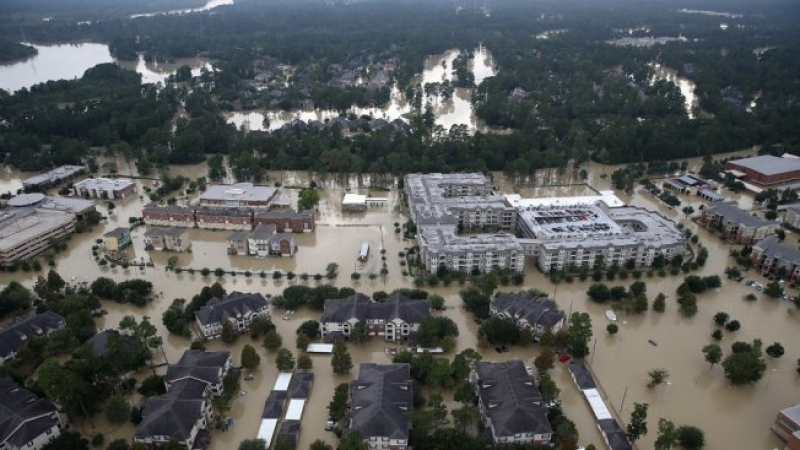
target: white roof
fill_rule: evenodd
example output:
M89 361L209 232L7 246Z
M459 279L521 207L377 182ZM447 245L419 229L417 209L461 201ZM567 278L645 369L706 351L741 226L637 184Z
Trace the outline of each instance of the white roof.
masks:
M585 390L582 390L597 420L609 419L613 418L607 408L599 392L595 389L589 389Z
M347 193L343 199L342 204L347 205L347 204L360 205L366 204L367 197L366 195L352 194Z
M333 349L333 344L319 343L313 343L309 344L306 350L309 353L332 353Z
M286 421L291 420L295 420L300 421L302 418L304 408L306 401L305 399L290 399L290 400L284 420Z
M287 391L289 387L293 374L291 373L280 373L274 385L273 390L278 391Z
M598 195L580 196L558 197L528 198L523 198L518 194L510 194L504 196L506 200L512 207L519 208L546 206L573 205L586 204L594 204L600 201L604 202L608 207L616 207L625 206L624 202L616 196L613 190L602 190Z
M266 445L269 447L271 444L278 423L278 419L262 419L257 435L257 439L261 439L265 441Z

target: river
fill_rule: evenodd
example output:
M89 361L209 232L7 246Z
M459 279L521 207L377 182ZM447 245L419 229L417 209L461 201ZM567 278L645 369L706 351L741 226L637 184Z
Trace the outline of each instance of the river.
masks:
M695 93L696 87L694 82L684 77L679 76L676 70L657 64L652 64L654 71L652 82L659 80L666 80L671 82L678 87L685 100L685 107L688 117L691 119L695 118L694 110L698 105L698 100Z
M257 110L226 113L227 120L238 128L261 131L265 130L264 117L269 118L269 130L275 130L292 121L299 119L305 121L314 120L325 121L339 116L339 112L334 110L312 109L290 111L276 110ZM475 115L471 102L472 89L456 88L452 99L445 99L440 95L427 97L424 102L430 102L433 108L436 124L448 129L455 125L465 125L471 131L486 131L487 127ZM457 50L450 50L442 54L429 56L425 59L423 72L413 79L416 83L423 86L429 83L440 83L446 80L453 82L452 64L461 52ZM348 111L358 116L366 115L391 121L399 118L405 120L405 116L412 111L412 107L405 98L405 94L393 87L388 104L380 107L365 108L354 106ZM476 85L480 85L485 79L496 74L496 68L491 53L482 45L474 51L474 57L469 61L469 66L475 78Z
M209 11L220 6L233 5L235 0L209 0L206 4L200 7L166 11L134 14L128 17L132 19L143 17L151 17L161 15L180 15L198 12Z
M755 303L741 300L750 288L726 279L721 290L699 296L699 314L691 319L683 318L676 309L675 290L683 277L645 278L651 300L660 291L668 296L666 313L649 312L640 316L620 316L620 333L610 337L605 331L605 307L588 301L585 292L590 282L561 283L557 289L529 263L526 269L525 287L535 287L550 293L564 310L587 311L593 320L596 343L590 361L607 395L606 402L627 422L634 402L649 402L650 433L638 443L639 448L653 448L658 418L665 417L679 424L693 424L706 431L706 448L771 450L783 446L768 428L778 410L794 403L800 383L793 363L800 355L791 343L796 340L800 316L790 304L761 298ZM369 185L387 182L357 176L317 180L325 188L319 208L319 227L314 234L296 236L300 250L294 258L257 260L225 255L225 232L191 230L194 252L179 255L181 267L251 270L254 276L203 277L197 274L167 272L163 270L170 253L144 252L141 228L134 231L130 258L152 259L156 267L142 269L100 268L91 259L91 246L103 233L118 226L127 226L129 217L137 216L146 200L135 196L118 202L108 221L88 233L72 237L67 250L56 257L56 268L69 282L90 281L101 275L120 280L138 276L153 282L160 297L143 308L104 302L109 314L97 320L100 327L113 328L125 314L150 315L164 337L167 360L176 361L190 342L167 334L159 319L173 298L190 298L204 286L219 280L227 290L252 291L275 295L292 282L257 276L260 271L282 270L313 274L322 272L329 261L339 263L341 273L334 283L368 293L410 286L411 280L403 276L397 253L413 244L393 233L394 223L406 220L396 209L397 193L376 191L372 195L387 196L390 204L384 209L372 209L360 215L343 215L339 208L344 192L369 193ZM767 344L777 341L788 347L784 359L770 361L766 378L753 387L730 388L719 365L710 370L700 351L714 328L710 317L718 311L725 311L744 325L737 333L726 333L722 343L727 354L732 341L760 338ZM335 444L334 434L323 431L326 407L337 384L352 379L360 362L388 362L383 343L376 340L362 346L349 346L356 366L351 376L332 375L328 356L312 356L316 381L304 416L299 448L306 448L317 438ZM246 395L237 397L230 415L236 424L228 433L214 432L211 450L232 449L243 439L256 437L262 405L275 379L274 356L257 346L263 360L254 380L241 382ZM657 210L697 232L711 253L707 264L700 275L721 274L727 264L729 246L683 218L683 214L668 209L639 188L632 197L618 194L631 204ZM603 446L590 412L562 364L552 372L562 392L565 412L575 421L581 435L581 443ZM524 184L517 185L498 172L494 183L503 192L517 191L526 195L585 194L586 187L547 187L577 179L573 170L561 175L555 170L542 170ZM385 279L350 281L359 244L363 239L386 251L389 274ZM457 292L462 288L456 284L429 289L446 297L447 309L444 313L459 325L458 350L477 346L477 325L461 307ZM281 312L275 312L275 325L294 352L294 331L303 320L320 317L318 312L301 309L288 320L280 320ZM87 433L105 432L107 441L118 437L129 439L133 426L112 427L99 415L93 419L94 428L87 423L78 426ZM518 358L529 363L538 351L537 346L512 348L508 354L498 354L492 349L483 349L484 359L496 361ZM613 167L591 163L581 166L589 172L589 184L598 189L608 188ZM302 185L310 180L305 172L270 172L270 178L288 185ZM647 389L647 371L662 367L670 372L670 385ZM172 173L194 178L206 174L205 164L170 168ZM251 340L243 335L232 347L213 341L209 349L230 349L238 365L241 346ZM4 284L14 279L31 286L36 273L2 274ZM18 186L23 175L13 171L0 174L3 186ZM725 191L727 197L741 200L746 207L753 205L750 197ZM372 259L364 270L365 275L380 264ZM702 204L694 198L682 198L697 209ZM118 161L120 173L127 173L127 163ZM629 286L632 279L609 283ZM690 167L698 167L701 161L691 158ZM152 181L136 181L140 189ZM657 348L647 343L651 339L658 343Z

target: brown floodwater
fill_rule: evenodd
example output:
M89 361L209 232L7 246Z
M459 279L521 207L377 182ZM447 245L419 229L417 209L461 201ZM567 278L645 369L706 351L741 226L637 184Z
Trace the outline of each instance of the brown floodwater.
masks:
M605 306L588 301L585 292L591 282L561 283L557 289L529 263L524 284L550 293L565 311L586 311L592 316L594 328L593 355L589 360L607 397L605 402L627 423L634 402L649 402L650 433L639 441L639 448L653 448L658 418L665 417L679 424L694 424L706 432L707 449L771 449L783 446L768 428L778 410L794 404L800 381L794 369L800 351L791 345L798 335L800 315L791 304L762 298L752 303L742 299L751 290L743 284L725 280L721 289L699 296L699 313L692 319L683 318L678 312L674 292L683 277L644 277L651 300L659 291L667 295L667 312L618 317L620 332L613 337L606 334ZM391 186L391 180L352 176L317 180L324 189L315 234L295 235L300 249L295 257L258 260L225 254L225 232L192 230L193 252L179 255L181 267L252 271L254 276L203 277L199 274L167 272L163 269L170 254L143 251L142 228L135 230L129 257L154 261L155 268L99 268L91 258L91 245L106 231L126 224L148 200L134 196L118 202L107 222L71 239L67 250L56 256L57 269L68 282L90 281L101 275L118 280L139 276L152 282L159 296L144 308L103 302L109 314L97 320L99 328L114 328L124 315L150 316L164 338L167 362L175 362L190 341L167 334L160 317L174 298L190 298L203 287L218 280L227 290L253 291L273 295L299 280L260 278L258 272L277 270L311 274L323 273L328 262L339 263L340 273L334 284L367 293L411 286L410 278L402 276L397 253L414 244L394 234L394 222L404 222L396 191L370 191L370 186ZM733 388L726 381L719 365L710 370L700 350L714 328L711 317L718 311L726 311L743 325L737 333L726 333L722 343L727 354L733 341L760 338L768 345L778 340L788 350L781 360L770 360L766 377L754 386ZM374 341L362 346L349 346L356 366L350 376L333 375L327 355L313 355L315 382L303 419L299 448L307 448L316 438L335 444L335 435L324 431L327 406L338 383L350 381L361 362L389 362L384 342ZM233 449L241 440L256 437L264 401L277 376L273 356L257 345L263 360L252 381L241 381L245 395L237 397L229 414L236 424L227 433L214 431L211 450ZM520 192L526 195L576 195L588 193L585 186L551 186L577 182L577 168L563 172L545 170L528 180L511 180L496 172L494 184L504 192ZM684 218L684 214L665 208L648 193L638 188L632 196L618 195L632 204L657 210L697 232L711 254L700 275L722 274L730 247ZM575 421L583 444L602 442L590 411L562 363L552 372L562 392L565 413ZM460 330L456 351L477 346L477 327L471 315L462 310L458 296L461 285L428 289L446 296L447 309L442 313L456 321ZM341 198L345 192L360 192L389 198L388 206L353 215L340 213ZM302 309L282 321L282 311L274 312L274 321L289 348L294 351L295 329L306 319L317 319L320 313ZM106 443L115 438L131 438L133 426L111 426L99 415L77 427L88 434L107 432ZM511 348L505 355L488 348L481 350L485 360L498 361L519 358L529 365L538 352L537 346ZM589 171L589 183L596 189L608 189L614 167L589 164L581 166ZM369 262L359 269L364 277L356 283L350 279L359 245L366 239L375 250ZM305 172L269 173L272 180L299 187L310 180ZM647 372L655 368L668 369L670 384L651 390L647 388ZM232 347L216 341L209 344L209 350L229 349L238 365L241 347L252 339L243 335ZM380 248L385 248L389 273L386 279L369 280L366 275L380 269ZM195 178L206 173L205 164L172 168L172 173ZM31 286L37 273L2 274L3 284L15 279ZM3 171L0 186L17 186L23 173ZM750 208L753 199L725 191L725 195ZM695 198L682 197L686 205L701 206ZM608 283L614 285L629 285L633 279ZM150 373L149 368L136 375L142 379ZM700 162L692 158L690 166L697 167ZM118 166L122 173L128 166L120 162ZM798 239L795 235L787 236L789 243ZM140 188L151 181L136 181ZM104 204L97 208L107 214Z

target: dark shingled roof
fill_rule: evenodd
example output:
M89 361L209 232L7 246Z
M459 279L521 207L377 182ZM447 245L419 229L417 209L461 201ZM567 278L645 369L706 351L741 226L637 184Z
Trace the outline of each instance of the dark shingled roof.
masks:
M381 319L388 321L398 318L409 323L420 323L430 315L430 300L412 300L396 292L382 302L371 302L370 298L362 294L355 294L344 299L325 299L324 311L320 319L320 323L341 323L353 318L358 320Z
M598 426L606 439L611 450L631 450L632 448L628 440L626 433L614 419L604 419L598 421Z
M49 400L38 397L28 390L20 386L11 378L7 376L0 379L0 443L8 443L16 447L21 447L59 423L58 419L50 417L41 417L58 412L56 408Z
M283 413L288 395L288 391L276 391L274 390L270 392L265 403L264 409L261 417L264 419L280 419Z
M255 240L268 240L275 234L276 230L275 226L263 224L258 224L253 230L248 237Z
M121 227L119 227L104 234L105 237L112 237L119 238L126 234L130 234L130 229Z
M350 383L350 406L351 430L356 430L366 437L377 436L395 439L408 439L409 433L409 422L408 415L413 405L413 382L410 375L410 364L390 364L382 365L370 363L360 364L359 377Z
M736 202L724 202L716 205L707 207L706 213L710 215L722 217L727 222L735 224L740 224L747 227L757 227L773 225L775 222L762 219L752 215L746 211L740 209Z
M233 292L221 298L215 297L195 313L197 320L203 325L215 323L221 323L229 317L235 317L240 314L243 315L249 311L251 312L258 311L264 308L268 308L268 302L261 293L249 293Z
M202 381L208 384L217 384L221 382L222 372L230 356L230 352L226 351L214 352L206 352L198 350L186 350L178 363L168 367L165 377L167 383L172 384L180 380L187 379L193 379Z
M512 436L519 433L552 434L552 428L547 418L547 408L541 405L542 397L521 361L514 360L501 363L481 362L476 366L478 394L485 409L484 413L490 418L497 436Z
M124 344L131 345L133 341L132 337L120 334L117 330L105 330L90 338L86 343L92 350L95 355L104 356L108 353L107 345L108 346L109 339L120 339Z
M201 394L207 385L193 380L186 380L175 383L168 392L162 395L148 398L142 413L143 417L134 434L135 439L144 439L154 436L168 436L171 440L184 441L189 438L192 429L195 424L203 415L203 408L206 401Z
M569 365L569 371L571 372L573 379L580 390L596 389L596 385L593 377L584 364L571 362Z
M290 208L285 210L259 211L255 213L255 218L272 219L276 220L309 219L313 216L313 210L309 209L301 212L298 212Z
M546 297L536 297L528 292L522 292L518 293L508 293L500 294L492 300L492 306L500 312L505 312L513 318L517 319L524 318L532 326L540 325L545 328L554 326L565 318L565 314L554 301Z
M277 437L286 439L291 445L296 447L298 438L300 431L300 421L294 420L284 420L281 425L278 432Z
M800 250L791 246L781 243L777 235L771 235L757 242L754 246L754 248L761 251L761 255L770 258L778 259L795 265L800 265Z
M289 387L290 398L295 399L307 399L313 386L314 374L309 372L296 372L293 377L290 388Z
M57 313L51 311L47 311L41 314L26 316L10 324L0 331L0 357L7 358L21 346L26 341L32 338L45 336L51 331L65 326L65 319Z

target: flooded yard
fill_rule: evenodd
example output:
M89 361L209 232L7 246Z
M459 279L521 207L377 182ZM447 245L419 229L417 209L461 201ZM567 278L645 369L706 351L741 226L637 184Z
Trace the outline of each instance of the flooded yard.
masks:
M664 417L678 424L696 425L706 432L707 449L739 448L769 450L783 445L769 428L778 410L795 403L800 381L794 369L800 351L793 345L800 329L800 315L791 304L760 297L755 303L742 300L751 288L724 278L722 289L698 296L699 313L693 318L683 318L678 311L674 292L684 277L644 277L651 301L659 291L667 295L667 312L618 317L620 332L612 337L605 332L607 306L591 303L585 293L591 281L559 284L557 288L529 262L526 271L525 287L547 291L565 311L586 311L592 316L594 332L593 353L588 359L607 397L606 402L627 424L634 402L648 402L650 433L637 443L639 448L652 448L659 418ZM292 258L269 258L262 260L225 254L227 231L190 230L194 251L178 255L180 268L252 271L252 276L241 275L220 277L165 271L166 260L172 253L144 252L143 228L135 229L130 257L153 261L155 268L100 268L91 257L91 246L105 232L119 226L127 226L129 217L138 217L146 198L132 197L118 202L107 222L86 233L72 237L67 250L56 256L56 269L68 282L89 281L104 275L119 281L137 276L153 282L158 298L143 308L103 301L108 314L96 320L99 328L114 328L124 315L150 316L165 340L166 361L175 362L191 341L167 334L160 317L175 297L189 299L204 286L219 281L226 289L277 295L289 284L319 282L259 277L260 272L324 273L328 262L339 264L339 275L333 283L368 294L411 286L411 278L402 276L398 253L413 245L394 233L394 222L404 222L396 191L371 191L372 195L389 198L389 205L353 215L340 213L341 199L345 192L369 193L369 184L388 184L384 181L355 176L344 180L318 180L324 189L315 233L295 236L300 251ZM726 311L743 325L736 333L726 333L721 343L727 355L731 342L762 339L766 346L777 341L786 346L786 354L781 360L770 360L766 378L752 387L731 387L719 365L710 370L700 350L715 329L711 317L718 311ZM349 345L355 366L350 376L333 375L328 355L313 355L315 383L304 414L299 448L307 448L316 438L334 444L337 438L325 430L326 408L337 384L351 380L361 362L389 362L385 343L375 340L361 346ZM277 377L274 356L254 342L263 360L252 381L241 380L244 394L237 397L229 414L235 425L227 432L214 431L211 450L233 449L242 440L256 437L264 401ZM618 195L631 204L657 210L696 232L711 254L700 275L720 275L728 264L729 246L685 218L683 214L666 208L646 191L638 190L631 196ZM561 390L565 413L575 421L583 444L603 445L590 411L562 363L552 372ZM553 170L516 184L497 172L494 183L503 192L519 191L526 195L575 195L588 193L585 186L565 186L577 179L573 171L560 174ZM445 296L447 309L441 313L453 319L460 328L456 351L478 346L477 323L461 306L458 282L428 290ZM295 352L294 332L304 320L319 318L319 312L301 309L283 321L281 311L273 311L274 322L284 339L284 345ZM100 415L78 427L88 434L106 432L106 443L115 438L131 438L133 425L112 428ZM519 358L529 365L539 350L537 346L514 347L502 355L491 348L481 349L485 360L500 361ZM585 163L593 189L609 189L611 167ZM670 373L668 385L647 389L647 371L662 367ZM245 334L231 347L219 341L209 343L209 350L229 349L237 366L242 346L252 340ZM304 185L308 180L304 172L270 173L286 185ZM3 284L16 279L30 286L38 273L2 273ZM172 175L181 174L194 178L205 173L206 166L172 167ZM362 241L370 242L372 258L359 269L355 262ZM389 274L370 281L366 275L380 269L380 249L385 249ZM21 174L3 171L0 186L15 187ZM702 203L697 197L680 197L697 210ZM352 270L359 270L363 277L358 282L351 280ZM608 283L629 286L634 280L630 278ZM152 181L137 181L140 194ZM797 242L797 235L789 234L786 242ZM741 196L746 207L753 203L747 196ZM699 160L691 160L690 167L699 167ZM726 191L725 196L738 199L738 195ZM107 215L104 203L97 208ZM143 370L139 376L146 377L150 370Z

